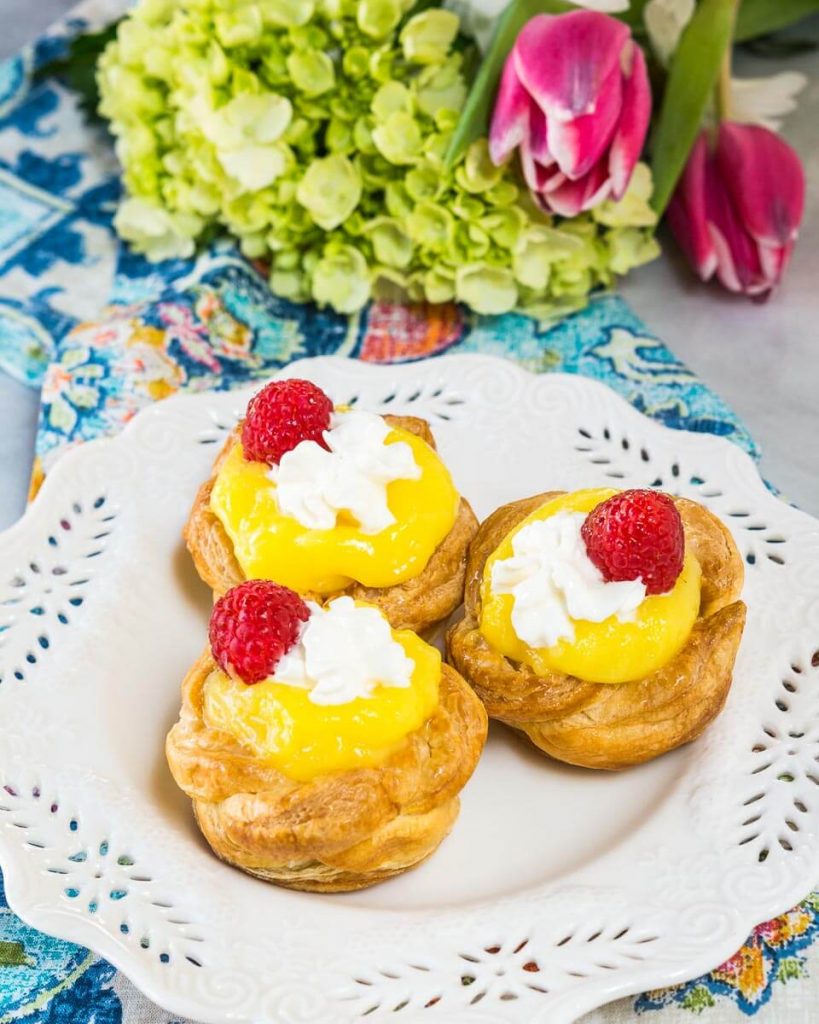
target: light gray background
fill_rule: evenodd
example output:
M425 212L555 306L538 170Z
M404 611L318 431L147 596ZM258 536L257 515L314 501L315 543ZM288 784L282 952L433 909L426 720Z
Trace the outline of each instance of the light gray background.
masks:
M727 400L744 419L763 448L763 473L797 504L819 516L819 280L819 53L814 52L780 61L738 55L737 72L742 75L763 75L787 68L802 70L812 77L795 114L786 122L785 133L804 160L808 181L808 199L802 235L783 286L766 305L758 305L699 284L681 262L670 239L664 237L665 257L632 275L621 289L638 314L684 361ZM16 519L24 506L36 419L37 398L33 392L0 375L0 528ZM73 0L0 0L0 57L12 53L72 5ZM819 40L819 19L807 31Z

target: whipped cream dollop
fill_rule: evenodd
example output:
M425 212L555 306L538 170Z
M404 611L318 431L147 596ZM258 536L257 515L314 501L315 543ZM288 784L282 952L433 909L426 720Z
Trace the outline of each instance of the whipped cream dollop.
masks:
M278 466L272 466L268 474L276 485L277 502L282 513L295 519L305 527L318 530L333 529L340 511L347 512L356 520L364 533L375 534L389 527L395 520L387 502L387 485L399 479L419 479L421 472L410 446L404 442L385 443L391 429L381 416L363 411L352 410L333 414L330 429L323 434L329 451L314 441L303 441L282 457Z
M518 637L532 648L550 647L564 639L571 641L575 635L573 620L600 622L615 614L622 622L631 619L647 593L642 580L615 582L605 581L598 569L589 558L581 534L581 528L586 517L584 513L559 512L543 520L535 520L522 527L512 538L513 557L495 562L491 574L491 588L494 594L509 594L513 595L512 625Z
M311 703L319 705L335 705L370 696L376 686L409 688L415 666L400 643L393 638L390 625L378 609L357 605L351 597L334 598L325 608L309 601L310 617L303 626L299 641L277 664L273 677L276 682L307 689Z

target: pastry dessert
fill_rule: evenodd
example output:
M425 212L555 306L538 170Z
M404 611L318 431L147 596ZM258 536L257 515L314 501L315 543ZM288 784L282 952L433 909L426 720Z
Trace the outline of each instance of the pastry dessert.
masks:
M643 762L696 738L721 710L727 695L745 618L742 560L726 527L702 505L653 491L586 490L568 494L551 491L498 508L482 525L471 547L467 570L464 618L449 631L449 659L480 696L491 716L523 732L541 750L557 760L592 768L617 769Z
M427 422L413 417L381 416L351 408L334 409L329 398L310 381L290 380L271 382L250 401L245 419L229 436L206 483L199 490L184 536L201 578L219 595L246 579L271 579L315 600L342 594L380 606L394 628L421 631L448 616L462 601L467 548L479 525L468 503L459 496L448 471L437 454Z
M476 766L486 738L487 714L475 694L434 648L409 631L393 631L380 609L344 595L320 606L271 581L248 581L229 591L215 605L210 624L210 646L191 669L183 683L181 717L166 739L167 760L176 782L191 799L200 829L218 857L256 876L293 889L332 892L362 888L405 871L430 855L450 830L458 814L460 792Z

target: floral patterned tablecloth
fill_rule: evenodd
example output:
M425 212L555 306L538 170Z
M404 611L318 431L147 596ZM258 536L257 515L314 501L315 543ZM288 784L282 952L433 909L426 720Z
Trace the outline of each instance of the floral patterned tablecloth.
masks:
M271 370L301 356L332 353L378 362L414 361L450 350L487 352L515 359L532 370L580 373L606 382L644 412L670 426L719 433L756 455L754 443L737 417L658 340L616 296L600 297L586 310L550 327L516 315L480 319L455 306L406 308L377 304L350 318L284 303L271 295L262 274L223 242L196 259L152 266L118 246L110 225L118 190L115 158L104 130L86 125L73 97L53 81L32 85L32 70L61 52L69 35L86 25L103 25L123 9L122 0L88 0L70 17L16 58L0 65L0 369L43 390L34 484L67 447L117 430L143 406L180 390L226 389L268 376ZM757 927L737 954L709 974L683 985L621 1001L587 1016L585 1024L617 1024L643 1017L672 1024L697 1018L720 1024L750 1016L796 1024L816 1024L819 1012L819 892L785 915ZM172 1017L144 999L116 969L86 950L28 929L7 907L0 876L0 1024L171 1024Z

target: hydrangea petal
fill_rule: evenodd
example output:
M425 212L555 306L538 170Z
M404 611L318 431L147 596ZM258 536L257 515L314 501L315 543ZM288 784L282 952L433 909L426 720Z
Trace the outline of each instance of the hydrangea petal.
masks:
M383 157L392 164L400 165L413 164L420 158L423 151L423 138L418 123L410 113L399 110L390 114L372 130L373 142Z
M244 192L257 192L271 185L283 172L287 165L286 150L276 145L248 145L243 147L219 153L219 160L228 175L238 183Z
M365 233L372 243L375 256L378 261L386 266L401 269L409 265L413 251L413 243L396 219L385 217L378 217L368 223L365 229Z
M357 6L357 20L358 26L364 34L375 39L380 39L388 35L397 25L401 17L402 11L399 0L360 0Z
M201 229L201 221L196 218L182 218L174 215L157 204L135 197L125 199L119 206L115 219L115 225L119 234L153 262L176 258L190 258L195 250L194 239Z
M456 276L455 293L458 301L465 303L477 312L486 315L496 315L508 312L514 308L518 298L518 290L511 270L481 262L467 265L458 270Z
M244 137L259 143L271 143L276 141L284 134L291 122L293 111L291 102L284 96L272 92L261 94L244 93L235 97L220 111L221 121L216 127L217 135L213 140L217 145L224 146L224 122L239 130Z
M338 312L348 314L355 313L366 304L370 291L370 280L366 261L360 252L350 246L340 246L320 258L312 274L312 296L320 306L329 305Z
M292 83L301 91L309 96L317 96L327 92L332 89L335 83L335 74L333 61L327 54L319 51L311 51L301 52L297 51L290 54L287 59L287 67Z
M440 63L446 56L458 32L460 23L457 14L441 8L430 8L410 18L401 31L400 38L405 58L409 63L429 64Z
M339 153L312 162L298 186L296 197L299 203L308 210L314 222L320 227L328 231L342 224L358 205L362 191L361 177L353 162Z

